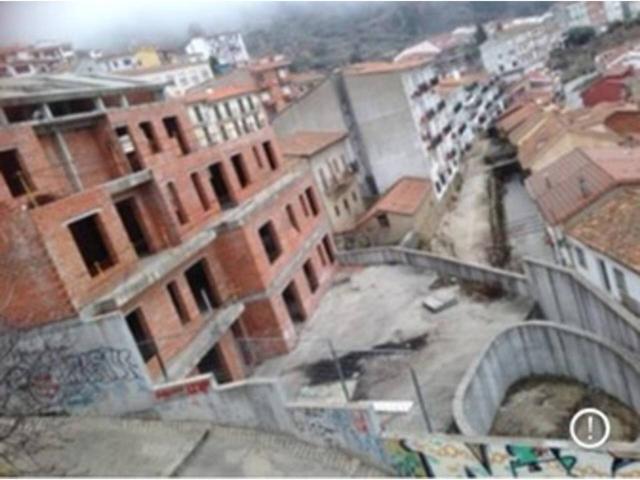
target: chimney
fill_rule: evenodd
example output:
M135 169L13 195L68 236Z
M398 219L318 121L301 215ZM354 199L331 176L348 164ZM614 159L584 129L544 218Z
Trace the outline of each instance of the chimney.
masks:
M587 184L586 180L583 176L579 176L579 186L583 197L586 198L588 197L590 193Z

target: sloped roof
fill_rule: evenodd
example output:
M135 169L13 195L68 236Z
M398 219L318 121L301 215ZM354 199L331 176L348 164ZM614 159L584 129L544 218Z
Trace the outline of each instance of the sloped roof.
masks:
M515 129L534 115L541 111L541 108L533 102L528 102L505 112L497 122L497 127L507 133L511 133Z
M392 73L412 69L426 64L430 59L420 58L418 59L409 59L396 62L376 61L366 62L354 64L347 67L343 70L344 74L350 76L376 74Z
M603 194L617 185L640 182L640 149L633 149L622 147L613 147L609 148L577 148L531 176L526 181L526 187L546 221L552 225L563 223Z
M640 273L640 187L636 186L632 187L626 186L617 188L597 201L588 209L574 218L568 227L567 234L573 237L597 251Z
M432 188L431 182L426 179L415 177L403 177L394 183L381 198L379 198L359 220L357 227L362 225L372 218L383 213L390 213L407 216L415 214L418 209L422 204Z
M310 157L314 155L345 138L349 134L345 131L334 131L330 132L324 131L299 131L292 135L281 137L279 143L284 155L291 156Z

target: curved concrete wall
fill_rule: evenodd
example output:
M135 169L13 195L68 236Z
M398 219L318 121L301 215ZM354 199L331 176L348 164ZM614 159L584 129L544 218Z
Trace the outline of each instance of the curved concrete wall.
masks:
M610 343L592 334L575 328L544 321L532 321L506 329L498 335L474 362L465 374L455 394L453 406L454 418L461 432L466 435L484 435L488 433L496 413L502 402L508 388L517 381L531 376L548 374L565 376L601 389L640 412L640 367L637 359Z

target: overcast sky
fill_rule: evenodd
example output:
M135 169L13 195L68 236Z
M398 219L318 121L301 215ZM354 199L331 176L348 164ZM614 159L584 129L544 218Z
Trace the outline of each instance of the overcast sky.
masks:
M154 41L168 43L185 38L189 24L196 22L206 30L213 32L239 28L249 20L263 19L275 9L276 4L234 1L158 0L115 0L83 1L28 2L0 2L0 43L4 45L17 42L30 42L43 39L70 41L78 48L121 46L135 42Z

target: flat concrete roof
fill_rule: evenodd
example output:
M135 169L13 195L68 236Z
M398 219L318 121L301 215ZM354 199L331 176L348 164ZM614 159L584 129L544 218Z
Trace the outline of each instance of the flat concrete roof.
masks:
M163 88L164 84L137 79L106 75L80 75L64 74L4 78L0 79L0 106L4 106L72 99L111 94L123 93L131 90L146 89L154 90Z

